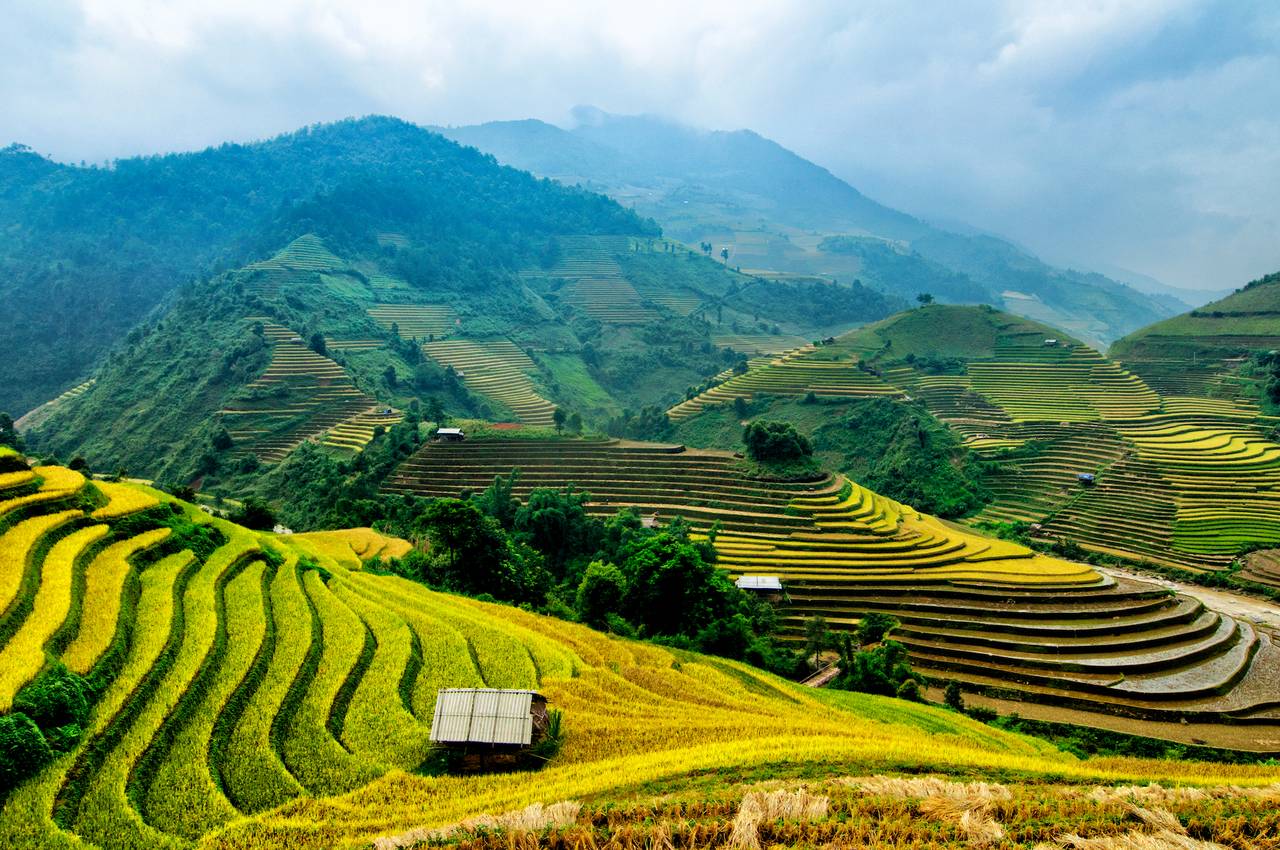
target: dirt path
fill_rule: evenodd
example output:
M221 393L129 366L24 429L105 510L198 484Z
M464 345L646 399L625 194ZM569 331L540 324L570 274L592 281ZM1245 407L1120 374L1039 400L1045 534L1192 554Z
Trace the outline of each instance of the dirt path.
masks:
M1112 567L1094 567L1098 571L1111 576L1142 581L1164 587L1200 601L1210 608L1255 625L1260 625L1270 629L1280 631L1280 605L1268 601L1230 592L1177 581L1165 577Z

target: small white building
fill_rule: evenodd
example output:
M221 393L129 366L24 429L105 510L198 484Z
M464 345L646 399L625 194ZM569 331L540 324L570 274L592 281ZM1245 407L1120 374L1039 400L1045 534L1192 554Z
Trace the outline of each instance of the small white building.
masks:
M780 578L776 576L763 576L753 575L740 577L734 582L739 589L764 593L779 593L783 590Z
M436 440L448 442L455 442L465 440L465 435L463 430L459 428L437 428L434 435Z

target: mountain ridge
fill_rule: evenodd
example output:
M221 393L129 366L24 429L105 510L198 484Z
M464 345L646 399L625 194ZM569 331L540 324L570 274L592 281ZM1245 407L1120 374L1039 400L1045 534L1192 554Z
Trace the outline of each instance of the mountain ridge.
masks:
M574 111L579 125L566 129L532 119L437 129L451 138L493 153L498 159L545 176L605 192L662 223L667 232L691 244L710 241L729 250L743 266L848 279L855 277L901 297L913 298L917 292L938 289L934 294L953 303L988 303L1061 326L1101 346L1141 325L1176 314L1184 305L1166 293L1155 297L1101 274L1054 268L1007 240L957 234L878 203L827 170L751 130L704 131L652 116L615 116L591 108ZM918 260L906 274L899 259L886 266L866 257L859 262L834 260L815 251L810 234L872 236L901 242L925 259L972 279L970 286L950 291Z

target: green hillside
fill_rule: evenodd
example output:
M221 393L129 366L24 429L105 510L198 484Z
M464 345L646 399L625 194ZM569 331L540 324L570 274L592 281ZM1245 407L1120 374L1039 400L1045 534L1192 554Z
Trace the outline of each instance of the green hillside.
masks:
M480 200L453 193L451 214L474 223L439 236L436 180L326 198L272 223L276 233L311 229L260 260L184 288L161 313L131 333L84 385L18 420L34 447L66 459L82 455L93 468L130 471L151 478L238 493L252 486L261 465L277 463L305 441L316 439L340 457L359 451L416 405L427 415L459 416L548 427L558 407L574 417L574 428L601 426L629 409L672 404L684 387L699 385L742 357L730 349L743 333L753 340L786 339L879 317L891 308L885 297L859 287L778 283L738 275L702 255L654 236L544 232L570 214L552 202L606 204L597 224L608 228L620 213L605 202L533 183L531 192L551 191L547 220L516 210L517 199L487 204L484 217L469 209Z
M1226 399L1258 397L1260 388L1256 372L1249 361L1254 355L1280 349L1280 272L1251 282L1227 297L1190 312L1146 327L1117 341L1111 348L1111 356L1127 365L1160 391L1172 395L1189 395Z
M1150 780L1253 784L1274 781L1274 769L1115 759L1083 761L1033 740L988 728L953 712L870 696L809 690L733 662L609 637L574 624L427 589L414 582L365 569L360 559L395 543L366 531L280 536L247 531L152 490L126 484L93 483L62 467L17 468L0 480L0 589L4 605L0 721L4 734L0 842L10 848L315 848L367 846L375 837L448 824L474 815L572 799L630 798L637 787L684 783L695 769L708 777L700 794L714 796L740 776L834 775L917 770L923 759L935 770L977 775L1052 777L1104 782ZM562 748L535 779L524 773L471 776L424 776L436 689L449 686L537 688L561 714Z

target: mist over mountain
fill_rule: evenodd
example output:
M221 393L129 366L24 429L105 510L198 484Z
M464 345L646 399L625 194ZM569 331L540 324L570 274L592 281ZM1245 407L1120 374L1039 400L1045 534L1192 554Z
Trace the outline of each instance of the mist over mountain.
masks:
M1062 326L1097 344L1105 344L1127 332L1192 306L1177 298L1177 290L1154 285L1147 293L1101 274L1054 268L1006 240L941 228L874 201L821 166L750 130L706 131L653 116L617 116L592 107L578 107L569 130L532 119L438 129L447 136L495 155L500 161L568 184L578 184L606 193L661 223L667 233L692 244L707 242L729 249L733 263L762 273L813 274L838 279L854 278L902 298L926 291L946 301L988 303Z

